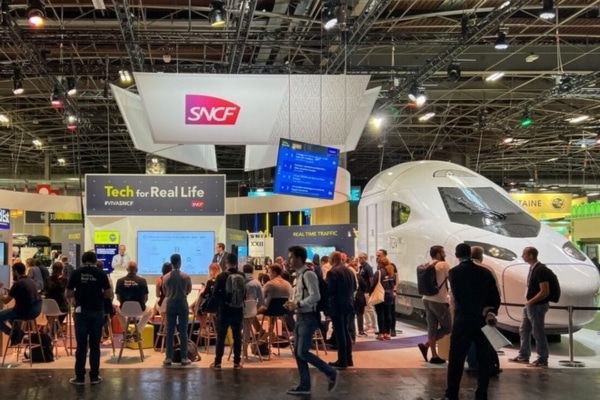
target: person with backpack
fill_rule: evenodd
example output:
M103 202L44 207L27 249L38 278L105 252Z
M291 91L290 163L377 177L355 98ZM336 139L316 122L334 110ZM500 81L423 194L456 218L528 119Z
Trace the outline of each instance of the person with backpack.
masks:
M187 298L192 289L192 283L189 275L181 271L181 255L176 253L171 255L170 259L172 266L172 271L164 276L162 286L165 292L167 304L166 307L166 323L167 327L166 344L166 356L163 362L163 366L169 366L173 363L175 326L177 326L179 334L179 340L182 345L180 355L181 365L185 366L191 363L188 357L187 352L188 333L189 309Z
M436 342L451 332L452 328L452 322L449 304L448 282L447 282L450 266L445 260L446 255L443 246L435 245L430 248L431 262L417 268L418 287L421 289L419 294L423 294L423 301L426 314L426 318L428 329L428 341L424 343L419 343L418 347L425 361L434 364L443 364L447 361L438 356L436 346ZM431 359L428 360L428 350L431 349Z
M538 250L533 247L526 247L523 251L522 256L523 260L530 265L528 274L527 283L526 301L523 310L521 325L519 330L520 338L520 347L518 355L508 360L510 362L527 364L532 367L548 367L548 344L546 334L544 329L545 325L545 316L549 308L550 287L553 273L549 270L547 266L538 261ZM531 352L531 337L532 333L536 341L536 348L538 356L536 361L529 363L529 359Z
M395 290L397 283L397 277L391 264L386 256L379 256L377 259L377 265L378 269L375 273L371 283L370 292L372 295L379 282L383 286L384 294L384 301L375 305L375 309L377 316L379 331L376 340L391 340L391 331L395 324L395 317L393 314L395 298Z
M216 328L217 332L215 356L214 362L209 367L218 370L222 368L222 358L224 354L225 340L229 328L231 328L233 339L234 369L238 370L242 368L241 360L242 340L241 332L243 324L244 310L244 302L246 298L246 284L244 274L238 271L238 256L232 253L227 253L225 262L227 270L218 275L215 281L213 292L213 296L217 299L218 307L216 315Z
M301 246L293 246L288 249L288 266L296 272L297 276L294 300L285 303L286 308L297 313L297 319L294 334L295 342L294 353L300 378L299 385L287 391L289 395L305 396L311 394L311 380L309 367L310 363L328 378L328 390L333 391L337 387L339 372L316 355L310 352L314 333L319 328L320 318L318 304L321 298L319 287L319 280L315 272L311 271L306 265L307 249Z

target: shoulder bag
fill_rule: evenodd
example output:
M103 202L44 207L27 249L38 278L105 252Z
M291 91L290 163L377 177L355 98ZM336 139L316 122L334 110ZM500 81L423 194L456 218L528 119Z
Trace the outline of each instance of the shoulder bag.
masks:
M381 271L379 271L379 274L378 281L374 289L369 298L368 304L371 306L375 306L376 305L384 302L385 292L385 291L381 282Z

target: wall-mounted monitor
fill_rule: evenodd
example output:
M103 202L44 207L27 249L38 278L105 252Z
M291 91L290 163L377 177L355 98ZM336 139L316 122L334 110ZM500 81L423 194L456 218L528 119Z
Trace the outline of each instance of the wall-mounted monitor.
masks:
M139 274L160 275L163 263L170 262L170 256L175 253L180 253L182 261L181 270L191 275L207 275L209 266L212 261L214 255L215 241L215 231L137 231L137 258Z
M307 259L308 261L312 261L314 255L317 254L321 257L325 256L329 256L332 252L336 251L336 247L334 246L327 246L311 245L307 245L303 247L305 247L307 251Z
M339 160L339 149L301 142L282 138L279 145L275 177L274 193L308 197L330 199L334 199L337 171Z

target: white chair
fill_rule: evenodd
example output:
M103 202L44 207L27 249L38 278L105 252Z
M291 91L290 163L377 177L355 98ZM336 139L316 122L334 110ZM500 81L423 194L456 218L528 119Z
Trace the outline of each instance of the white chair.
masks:
M254 349L261 362L263 361L259 346L257 335L253 328L253 322L257 314L257 300L245 300L244 305L243 336L242 347L245 359L248 359L248 355L247 346L250 345L251 349ZM230 359L233 351L233 343L231 343L228 359Z
M67 315L67 313L61 311L57 303L54 299L42 299L42 314L46 315L47 319L47 323L46 328L53 342L56 357L58 358L58 348L57 343L59 338L62 339L67 356L71 355L69 347L67 346L67 342L65 332L63 332L62 325L59 320L59 317Z
M138 301L125 301L117 312L124 317L125 317L126 321L125 327L123 327L123 337L117 362L120 362L125 344L128 341L134 340L138 345L141 361L144 361L144 357L141 333L138 327L138 319L142 318L145 313L142 309ZM133 323L134 329L132 334L129 333L129 325Z

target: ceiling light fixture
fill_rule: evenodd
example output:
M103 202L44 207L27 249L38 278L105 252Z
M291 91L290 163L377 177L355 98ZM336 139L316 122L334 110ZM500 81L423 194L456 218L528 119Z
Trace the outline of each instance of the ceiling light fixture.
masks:
M496 72L492 74L485 78L486 81L491 82L496 81L503 77L505 73L503 72Z
M78 125L78 119L77 117L73 115L69 115L66 119L67 125L67 129L71 131L73 131L77 129Z
M525 58L526 62L529 63L536 61L539 57L540 56L536 54L532 52L532 53Z
M120 80L122 83L130 83L132 82L132 78L131 75L128 70L119 70L119 74Z
M0 114L0 123L4 124L8 124L9 123L9 119L6 115L2 114Z
M339 6L338 6L332 2L329 2L324 5L322 13L322 18L324 22L324 27L327 31L331 29L338 25Z
M39 28L43 26L45 21L45 6L42 0L28 0L28 7L26 12L28 23L32 28Z
M58 158L57 161L60 165L64 165L66 162L64 158Z
M19 68L15 68L14 70L13 79L13 94L15 95L19 95L24 93L23 83L22 81L21 72Z
M579 123L585 121L589 119L589 116L587 115L580 115L582 116L572 117L565 120L573 124Z
M76 81L75 77L68 77L67 80L67 95L70 96L74 96L77 94Z
M449 80L453 82L456 82L460 80L461 76L461 68L460 63L453 62L448 66L447 71L447 75Z
M540 18L542 19L549 20L555 18L556 14L554 10L554 1L552 0L543 0L543 7L541 12L540 13Z
M226 13L223 1L216 0L218 1L212 1L210 5L211 9L209 13L209 22L212 27L221 27L225 25L227 21Z
M428 121L429 120L435 116L435 112L429 112L419 117L419 121L422 122Z
M62 108L63 106L63 99L61 94L60 89L57 84L57 86L55 86L51 96L51 104L53 108Z
M426 92L425 94L425 90L423 87L413 86L408 96L409 100L413 103L418 107L420 107L424 105L427 99Z
M172 61L172 57L170 53L171 52L165 51L162 58L163 58L163 62L168 64L169 63Z
M33 140L32 141L33 145L37 147L42 147L42 143L39 139L35 139Z
M506 33L500 30L499 30L497 34L497 38L494 46L496 50L504 50L508 48L508 45L506 39Z

